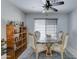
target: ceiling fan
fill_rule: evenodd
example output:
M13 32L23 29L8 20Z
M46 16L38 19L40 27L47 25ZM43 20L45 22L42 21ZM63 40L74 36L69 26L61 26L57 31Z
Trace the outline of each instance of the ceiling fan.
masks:
M64 3L64 1L57 2L54 0L55 1L46 0L44 5L43 6L44 9L49 10L50 9L56 12L59 10L53 7L54 6L63 5ZM52 2L54 3L51 3Z

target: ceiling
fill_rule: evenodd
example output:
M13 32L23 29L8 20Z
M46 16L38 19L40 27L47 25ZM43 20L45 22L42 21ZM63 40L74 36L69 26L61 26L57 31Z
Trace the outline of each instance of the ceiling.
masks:
M43 7L43 1L41 0L8 0L23 11L27 13L38 13L43 11L42 5ZM78 7L76 6L77 4L77 0L64 0L64 5L54 6L57 10L58 8L58 12L56 13L66 13L70 12ZM53 10L50 10L50 12L55 13Z

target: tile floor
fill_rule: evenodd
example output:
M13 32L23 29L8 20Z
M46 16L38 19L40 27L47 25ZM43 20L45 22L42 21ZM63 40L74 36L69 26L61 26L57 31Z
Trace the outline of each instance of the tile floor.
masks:
M40 53L39 55L39 59L61 59L61 57L60 53L54 52L52 56L46 56L45 53ZM69 56L64 53L64 59L77 59L75 58L71 55ZM33 53L31 59L35 59L36 56L35 53Z

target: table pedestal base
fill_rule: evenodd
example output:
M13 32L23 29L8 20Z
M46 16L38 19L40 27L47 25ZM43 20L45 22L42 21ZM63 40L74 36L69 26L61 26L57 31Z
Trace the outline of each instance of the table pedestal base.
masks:
M50 47L48 48L47 46L46 55L47 56L52 56L52 51Z
M52 53L46 52L46 56L52 56Z

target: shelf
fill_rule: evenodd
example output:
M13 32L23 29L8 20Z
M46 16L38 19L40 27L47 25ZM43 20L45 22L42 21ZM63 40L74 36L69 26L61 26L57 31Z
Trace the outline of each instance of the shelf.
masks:
M23 34L27 32L22 32L20 33L19 31L18 33L14 33L14 35L19 34Z
M16 50L17 50L24 46L26 43L23 44L16 48Z
M26 32L23 32L19 34L24 34L25 33L26 35Z
M20 40L15 41L15 43L19 43L17 42L22 41L22 39L18 39Z
M7 59L17 59L18 57L18 55L19 57L21 53L26 49L27 45L27 28L24 26L22 26L18 25L20 26L16 28L15 25L14 26L11 22L10 25L9 23L7 27L6 25L6 30L7 34L6 32L7 42ZM17 31L17 29L18 29L18 30ZM3 44L3 43L2 42L2 44ZM9 58L9 56L10 56L10 57Z
M27 38L25 37L20 39L14 42L17 43L20 41L22 41Z
M22 38L25 39L26 39L26 37Z

